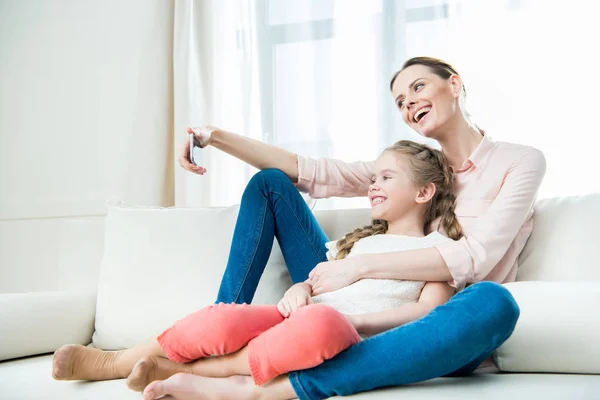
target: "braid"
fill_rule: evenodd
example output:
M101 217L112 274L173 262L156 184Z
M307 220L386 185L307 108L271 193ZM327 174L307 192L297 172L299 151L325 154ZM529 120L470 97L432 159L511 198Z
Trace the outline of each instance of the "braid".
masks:
M440 212L441 220L440 224L444 229L448 237L454 240L458 240L463 236L462 229L458 221L454 211L455 203L455 197L452 193L439 200L439 208Z
M337 255L335 259L340 260L347 257L355 243L361 239L370 236L387 233L388 225L387 221L379 220L373 220L372 225L367 225L361 228L358 228L347 234L337 242L336 247L338 251Z
M435 214L434 218L441 217L440 225L443 227L448 237L454 240L458 240L463 236L461 227L454 212L456 200L455 191L455 175L444 154L439 151L430 151L441 171L441 182L436 185L439 190L438 196L435 196L435 212L430 214Z

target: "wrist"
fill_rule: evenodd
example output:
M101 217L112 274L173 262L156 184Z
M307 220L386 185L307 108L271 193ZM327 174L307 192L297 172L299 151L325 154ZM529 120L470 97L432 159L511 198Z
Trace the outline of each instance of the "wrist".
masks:
M205 135L205 139L203 144L204 146L202 147L207 147L215 142L215 139L219 136L221 131L217 127L211 126L206 126L202 128L204 131Z
M312 294L312 285L305 281L297 284L299 288L303 289L304 290L310 294Z
M359 262L354 271L354 275L355 281L357 281L366 278L371 275L370 274L370 263L368 263L365 257L365 255L361 255L357 257Z
M362 320L361 315L346 315L347 318L356 330L359 331L362 327Z
M301 282L293 285L286 291L286 294L291 293L289 292L300 290L309 294L309 296L312 292L312 286L309 284L305 282Z

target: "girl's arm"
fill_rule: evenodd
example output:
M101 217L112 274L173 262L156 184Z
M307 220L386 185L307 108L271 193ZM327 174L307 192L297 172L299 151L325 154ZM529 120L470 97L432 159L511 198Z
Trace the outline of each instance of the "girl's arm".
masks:
M454 293L454 289L444 282L428 282L424 287L418 302L379 312L347 316L359 333L370 335L380 333L418 319L426 315L436 307L447 302Z

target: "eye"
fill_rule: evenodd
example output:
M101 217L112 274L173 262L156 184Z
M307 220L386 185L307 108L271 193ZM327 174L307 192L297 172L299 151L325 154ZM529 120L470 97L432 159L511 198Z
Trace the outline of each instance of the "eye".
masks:
M419 91L424 85L423 83L418 83L414 86L414 90L416 91Z
M383 179L385 181L389 179L391 179L391 177L389 176L384 176Z
M404 99L401 100L397 102L397 107L400 109L402 109L404 106Z

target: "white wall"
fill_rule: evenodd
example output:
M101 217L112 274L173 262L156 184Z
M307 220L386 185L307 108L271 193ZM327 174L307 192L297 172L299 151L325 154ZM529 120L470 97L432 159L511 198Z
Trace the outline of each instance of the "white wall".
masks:
M173 0L47 0L0 0L0 292L54 289L77 284L77 276L84 282L88 273L94 275L99 263L103 214L105 201L113 197L135 204L168 205L173 204L173 117L172 80ZM33 266L47 263L46 274L32 277ZM90 245L90 259L86 265L83 248Z

